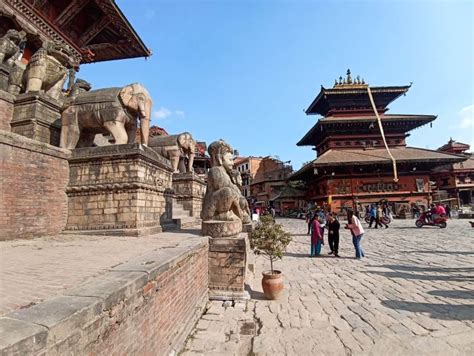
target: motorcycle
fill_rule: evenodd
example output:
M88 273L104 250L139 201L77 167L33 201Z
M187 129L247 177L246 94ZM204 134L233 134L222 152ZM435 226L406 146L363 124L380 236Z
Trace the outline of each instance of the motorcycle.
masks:
M416 227L420 228L426 225L427 226L438 226L441 228L446 228L447 226L447 222L448 218L444 215L440 216L437 216L436 218L429 220L427 218L427 213L425 212L420 215L420 216L415 222Z

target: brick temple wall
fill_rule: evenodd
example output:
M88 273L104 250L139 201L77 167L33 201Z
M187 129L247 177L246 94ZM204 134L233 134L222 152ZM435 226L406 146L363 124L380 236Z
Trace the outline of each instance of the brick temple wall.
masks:
M65 192L69 177L69 168L67 159L69 151L55 147L12 133L0 130L0 218L0 240L8 240L20 238L31 238L57 234L65 227L67 216L67 197Z
M0 334L3 338L0 348L0 354L5 355L161 355L177 354L181 350L188 335L203 312L208 299L208 245L207 238L183 233L171 246L153 251L114 267L103 274L71 289L64 291L62 295L30 307L12 312L0 318Z

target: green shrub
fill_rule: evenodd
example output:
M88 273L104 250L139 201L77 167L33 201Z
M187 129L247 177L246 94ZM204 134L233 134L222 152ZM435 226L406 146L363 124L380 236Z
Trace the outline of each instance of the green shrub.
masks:
M255 254L264 256L270 260L271 272L274 273L273 266L273 262L283 257L283 254L292 239L290 234L286 232L281 224L277 224L271 216L267 215L268 216L261 216L260 221L250 235L250 245Z

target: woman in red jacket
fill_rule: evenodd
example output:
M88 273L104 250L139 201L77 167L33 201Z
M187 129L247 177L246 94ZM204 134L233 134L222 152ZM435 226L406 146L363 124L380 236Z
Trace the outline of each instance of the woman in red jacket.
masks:
M311 255L312 257L320 255L321 251L321 247L324 243L323 241L323 237L322 233L321 226L317 218L314 218L311 224L312 228L311 235Z

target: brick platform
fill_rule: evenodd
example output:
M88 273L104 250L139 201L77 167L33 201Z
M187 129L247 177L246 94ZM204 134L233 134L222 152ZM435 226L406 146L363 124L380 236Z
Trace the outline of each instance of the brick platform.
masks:
M67 189L68 201L68 219L66 230L83 232L88 231L93 234L137 236L160 232L165 228L172 225L171 213L172 197L171 181L172 169L168 161L149 148L138 144L130 144L74 149L70 161L70 181Z
M5 295L15 294L18 301L23 295L32 297L39 290L50 289L38 304L26 304L0 318L0 354L153 354L166 355L180 350L190 330L202 312L207 300L208 268L208 240L200 236L183 233L164 233L159 235L131 239L123 237L59 236L54 239L37 239L23 243L4 241L1 246L3 257L0 263L0 302ZM15 258L22 259L22 264L11 264ZM57 289L61 285L73 285L68 289ZM7 283L17 283L15 287ZM39 277L35 277L36 270ZM28 283L25 278L31 279Z
M179 173L173 174L173 188L177 201L183 205L184 209L190 212L191 216L198 218L200 218L202 207L202 203L206 188L206 185L203 179L193 172L188 172L186 173Z

